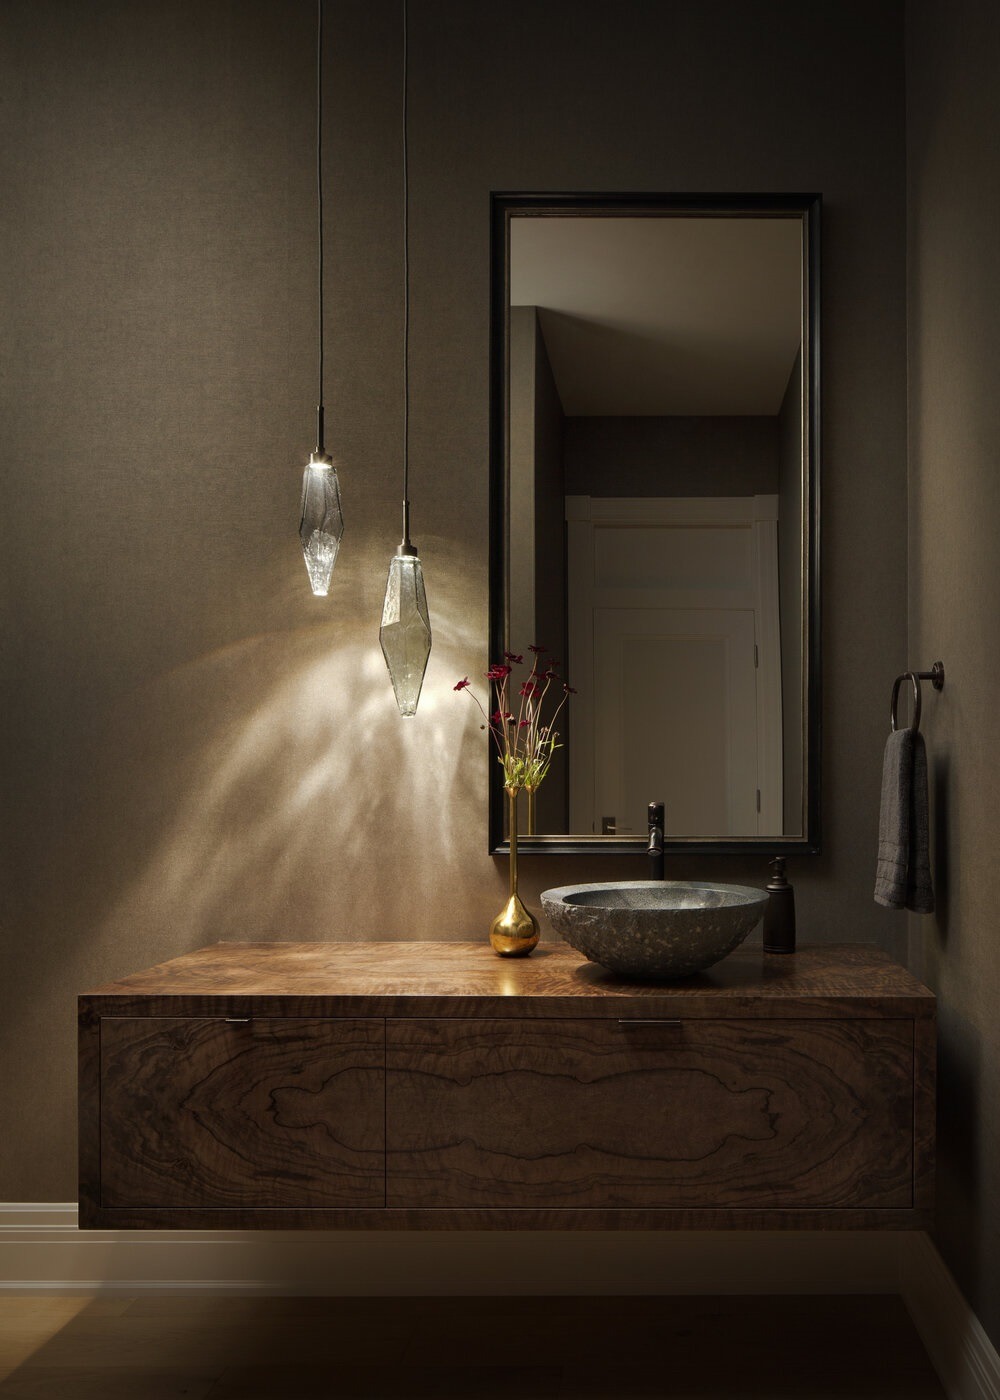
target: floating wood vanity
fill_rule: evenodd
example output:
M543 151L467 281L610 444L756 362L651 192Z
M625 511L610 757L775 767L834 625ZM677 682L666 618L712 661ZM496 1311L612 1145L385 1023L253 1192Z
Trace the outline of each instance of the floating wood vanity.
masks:
M529 960L502 960L481 944L234 943L213 945L80 997L80 1225L86 1228L922 1228L930 1222L933 1189L935 1006L932 994L882 952L864 945L812 947L783 958L745 949L689 982L667 985L624 983L563 945L541 945Z

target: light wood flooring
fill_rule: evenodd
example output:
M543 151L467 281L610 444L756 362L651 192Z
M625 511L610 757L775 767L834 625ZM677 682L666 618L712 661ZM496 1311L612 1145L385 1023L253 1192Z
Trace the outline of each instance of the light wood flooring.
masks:
M165 1295L123 1298L0 1296L0 1397L42 1400L397 1400L661 1400L944 1400L944 1395L900 1299L892 1297L799 1296L700 1298L229 1298Z

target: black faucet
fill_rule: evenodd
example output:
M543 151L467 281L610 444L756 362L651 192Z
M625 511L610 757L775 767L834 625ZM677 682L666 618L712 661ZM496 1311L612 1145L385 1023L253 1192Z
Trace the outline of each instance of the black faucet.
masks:
M651 801L648 805L648 819L649 839L647 849L647 856L649 864L649 879L661 881L664 879L664 803Z

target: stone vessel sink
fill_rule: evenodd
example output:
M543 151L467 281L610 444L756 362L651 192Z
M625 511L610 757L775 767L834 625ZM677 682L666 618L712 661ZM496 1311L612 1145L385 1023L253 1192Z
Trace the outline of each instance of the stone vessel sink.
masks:
M661 881L639 881L568 886L543 891L541 901L551 924L566 942L590 959L619 974L636 979L667 979L688 977L720 961L737 948L761 919L769 896L765 890L728 884Z

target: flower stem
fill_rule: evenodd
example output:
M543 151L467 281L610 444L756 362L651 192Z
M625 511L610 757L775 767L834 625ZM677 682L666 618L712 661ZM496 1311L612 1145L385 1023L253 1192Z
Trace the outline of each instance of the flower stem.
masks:
M511 897L517 895L517 801L520 789L514 788L507 788L509 803L509 893Z

